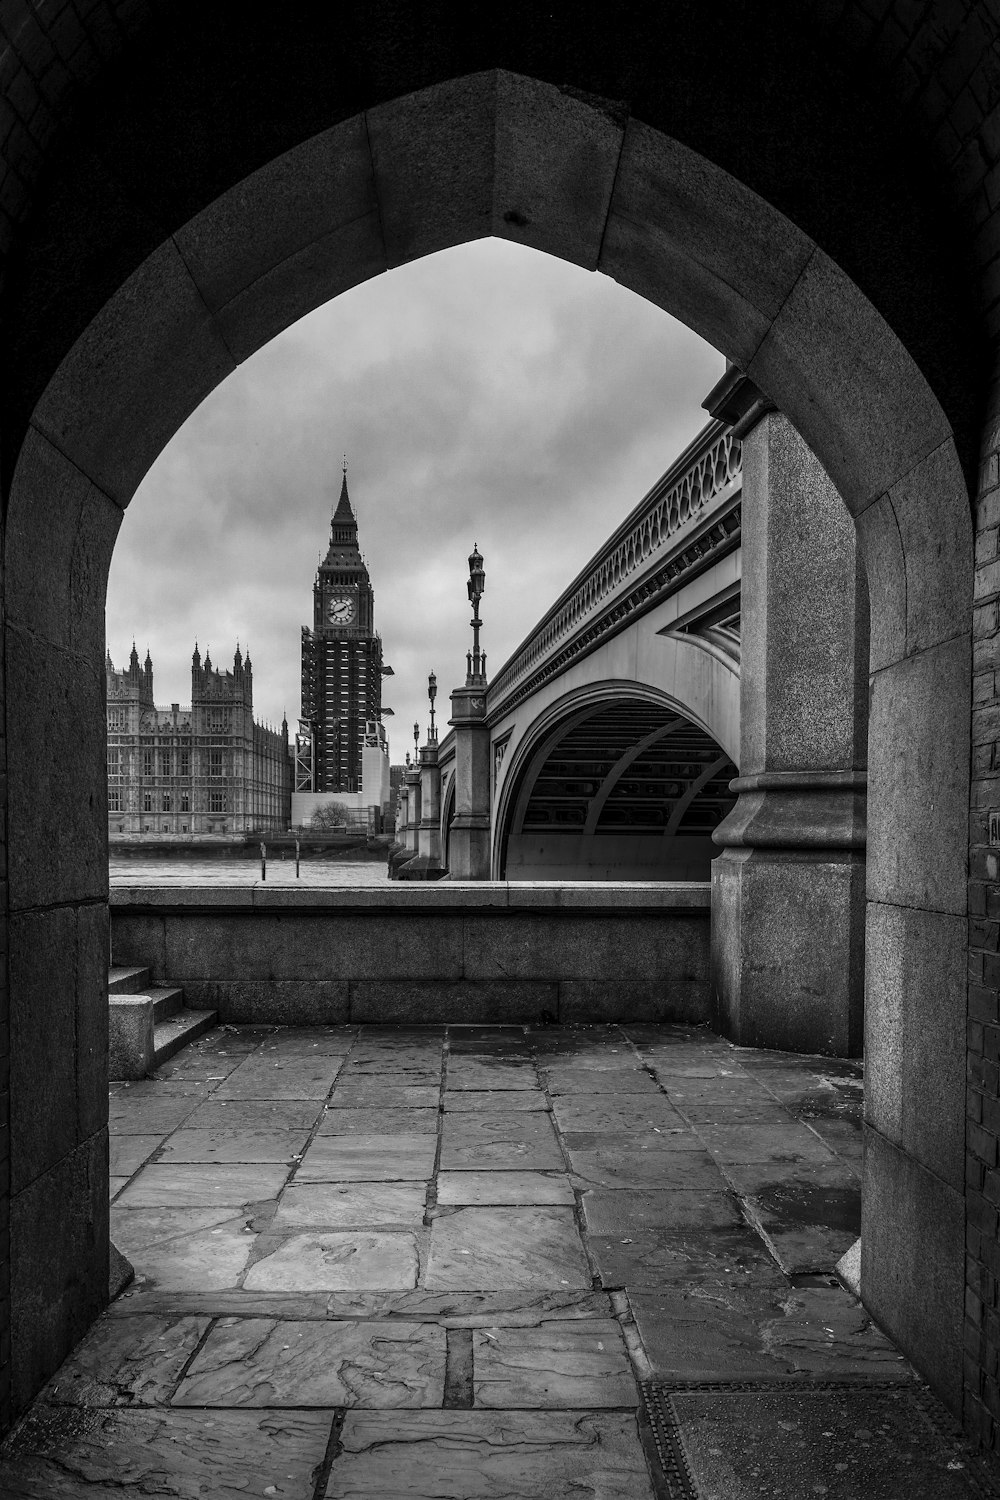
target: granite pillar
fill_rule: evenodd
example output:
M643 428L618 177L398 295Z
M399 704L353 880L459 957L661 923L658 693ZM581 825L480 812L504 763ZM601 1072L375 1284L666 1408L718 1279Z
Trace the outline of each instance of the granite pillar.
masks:
M398 878L406 880L436 880L444 878L448 873L443 864L440 831L441 775L438 760L438 746L435 738L419 749L419 819L414 830L416 842L416 855L398 866Z
M718 1021L723 1032L741 1045L855 1056L863 1050L868 634L867 586L857 552L854 525L837 490L787 418L775 411L737 371L731 371L705 404L732 421L743 443L741 736L740 775L732 784L739 801L712 836L722 851L712 866L712 988Z
M449 848L449 876L455 880L488 880L491 872L490 730L485 720L486 704L486 686L484 680L470 682L451 693L452 716L449 722L455 733L455 817L451 825Z
M400 847L390 858L390 875L394 878L399 878L399 873L403 866L411 861L417 854L417 832L420 820L420 775L418 766L411 766L405 774L401 796L405 793L405 821L399 835Z

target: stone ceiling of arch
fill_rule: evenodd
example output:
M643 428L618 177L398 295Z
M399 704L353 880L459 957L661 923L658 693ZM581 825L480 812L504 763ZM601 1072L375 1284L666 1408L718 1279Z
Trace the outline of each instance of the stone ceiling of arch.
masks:
M902 333L959 426L971 411L969 314L940 234L940 200L919 200L879 112L837 67L837 60L861 49L899 93L911 95L943 160L961 132L940 122L958 110L970 131L970 101L989 88L984 30L926 16L907 33L889 4L872 20L855 4L819 3L810 10L824 35L794 35L796 9L678 4L648 13L640 36L607 30L605 10L573 7L571 27L561 10L513 4L483 21L463 7L449 27L424 28L420 13L382 6L310 16L310 30L257 25L234 30L220 10L172 6L118 0L81 21L74 6L8 4L0 21L0 77L15 102L4 119L5 209L11 257L9 286L26 317L8 330L26 381L12 439L67 344L133 267L235 181L335 122L434 81L495 66L572 83L604 100L627 99L632 115L691 145L778 204L837 258ZM458 224L447 194L389 201L387 261L393 264L393 216L407 256L491 231L532 242L532 207L505 204L505 184L480 154L465 115L461 170L481 173L478 229L469 182L455 184L465 199ZM539 204L553 181L582 210L583 227L547 225L545 248L585 263L602 226L602 187L625 111L592 110L591 174L559 184L559 163L540 164L533 190ZM479 140L500 159L517 157L518 141L500 138L514 126L483 116ZM444 185L459 163L445 130L438 165ZM29 212L32 181L47 152L53 163ZM538 153L529 105L522 117L525 153ZM405 168L405 140L389 144ZM241 250L231 242L227 252L236 268ZM574 92L564 91L565 110L573 112Z

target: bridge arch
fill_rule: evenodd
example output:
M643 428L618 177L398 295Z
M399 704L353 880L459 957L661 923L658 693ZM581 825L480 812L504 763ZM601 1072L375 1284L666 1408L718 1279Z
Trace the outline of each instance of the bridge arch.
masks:
M321 130L255 124L253 162L235 133L231 156L180 150L180 174L165 171L157 206L145 191L141 144L157 133L191 142L181 111L145 74L127 95L129 131L109 103L71 143L63 140L8 283L12 361L22 367L4 427L9 499L4 535L10 936L13 1224L25 1243L40 1239L38 1224L63 1222L72 1184L74 1238L36 1268L20 1254L16 1298L49 1308L45 1347L15 1316L16 1404L24 1404L106 1296L106 1246L93 1226L101 1207L105 903L103 608L109 562L124 509L155 456L199 401L244 358L299 316L366 277L441 247L495 232L603 272L684 320L740 365L789 417L828 470L856 520L873 592L869 890L881 957L872 984L892 1001L894 972L913 976L903 1002L919 1020L906 1053L873 1036L872 1150L867 1171L865 1296L954 1407L961 1387L962 1181L954 1130L961 1125L965 938L970 700L971 522L953 423L970 455L964 344L947 320L959 294L933 299L937 257L902 168L894 192L855 173L853 148L836 123L873 115L830 96L829 58L788 46L765 72L774 98L795 98L797 111L759 119L783 172L757 165L741 122L717 111L731 85L677 90L691 118L671 107L671 78L641 80L631 116L630 60L659 51L633 37L617 63L578 54L576 18L545 41L526 21L526 47L470 48L464 69L426 58L418 44L378 73L376 36L362 37L366 85L344 89L354 113ZM890 1102L931 1079L945 1104L935 1143L905 1125ZM845 206L855 224L869 212L906 265L859 259L835 223ZM741 50L734 38L688 34L696 73L713 45L727 60ZM527 72L475 68L474 57L518 57ZM30 997L44 994L48 1041L41 1046ZM54 966L70 947L76 954L72 993ZM895 1206L891 1246L875 1204ZM795 178L815 185L811 201L781 186ZM528 74L563 77L569 68L578 84L563 89ZM250 92L244 119L256 121L258 97ZM83 288L74 255L95 273ZM210 87L234 74L219 62ZM43 1112L55 1088L64 1107ZM936 955L926 974L914 955Z
M716 852L710 834L735 801L727 786L738 770L734 762L691 708L651 685L608 680L564 695L545 711L518 742L496 803L494 818L494 876L501 879L709 879L709 862Z

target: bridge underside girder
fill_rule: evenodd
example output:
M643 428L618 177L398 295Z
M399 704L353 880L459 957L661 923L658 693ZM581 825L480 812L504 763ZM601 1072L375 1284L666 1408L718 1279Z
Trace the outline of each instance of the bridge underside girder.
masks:
M715 849L710 836L735 802L728 783L738 772L721 747L701 728L665 705L625 699L576 713L542 742L522 776L505 851L505 876L510 879L708 879Z

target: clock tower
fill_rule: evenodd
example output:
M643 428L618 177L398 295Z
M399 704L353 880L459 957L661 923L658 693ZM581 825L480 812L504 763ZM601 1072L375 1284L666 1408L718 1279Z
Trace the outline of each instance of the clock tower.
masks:
M340 496L332 518L330 541L325 559L320 564L315 578L312 628L302 627L302 718L307 723L312 749L309 771L302 763L296 777L296 791L361 792L364 747L385 742L381 719L382 641L374 629L374 596L366 564L359 549L357 522L349 500L345 462Z

